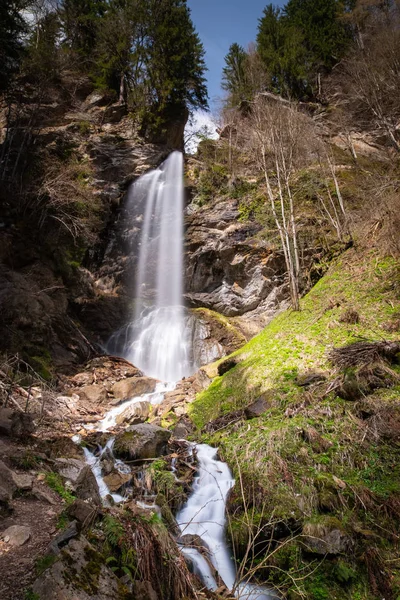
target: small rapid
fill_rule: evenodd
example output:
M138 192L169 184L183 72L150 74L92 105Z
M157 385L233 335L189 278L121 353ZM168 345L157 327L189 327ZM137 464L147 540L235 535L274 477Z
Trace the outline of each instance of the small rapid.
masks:
M154 392L132 398L113 408L95 425L87 425L86 429L104 434L116 428L118 416L134 404L145 401L155 406L162 402L166 394L175 388L176 382L196 371L192 353L192 336L182 302L183 290L183 158L180 152L173 152L159 168L141 177L130 189L127 208L134 213L136 205L144 202L136 281L135 307L131 322L111 337L107 350L112 354L120 354L149 376L159 380ZM229 493L235 483L228 465L218 459L216 449L204 444L191 445L197 458L198 466L191 493L186 503L176 516L180 535L177 541L195 572L209 589L216 590L221 581L241 600L264 600L276 597L268 590L245 581L237 583L236 567L226 540L226 504ZM84 448L86 461L93 471L104 503L120 503L136 497L136 504L143 509L160 510L155 503L155 496L146 495L144 481L147 472L141 467L132 467L115 458L113 450L115 439L112 435L102 448L99 444L95 450ZM116 487L117 491L123 490L124 495L111 492L105 481L104 466L110 463L113 470L127 477L125 481L135 481L144 491L139 499L128 486ZM208 550L209 560L197 549L186 546L182 542L185 535L197 536ZM171 456L171 468L176 480L176 458Z

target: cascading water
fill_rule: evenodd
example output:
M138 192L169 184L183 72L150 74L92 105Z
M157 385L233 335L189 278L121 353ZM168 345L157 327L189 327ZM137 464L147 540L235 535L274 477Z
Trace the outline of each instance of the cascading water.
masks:
M112 337L109 344L110 352L119 351L131 362L146 374L161 380L154 393L131 399L109 411L97 425L97 430L105 432L116 426L116 417L131 404L145 400L156 406L162 401L166 392L174 388L177 381L197 370L192 359L190 331L182 302L183 284L183 158L180 152L173 152L161 167L141 177L131 188L128 208L135 212L136 204L145 201L137 272L135 309L132 322ZM198 445L196 449L198 461L198 474L194 482L193 491L187 503L176 517L182 535L191 534L199 535L209 549L212 564L228 589L234 589L237 598L251 600L263 600L276 597L268 590L244 581L235 587L236 568L225 540L225 506L228 493L235 483L228 466L217 459L217 451L206 445ZM123 502L125 498L117 494L111 494L102 476L102 459L106 454L113 459L115 468L122 473L131 473L130 467L121 461L116 461L113 454L114 437L111 437L104 448L98 448L96 452L84 449L87 462L91 467L98 483L101 495L105 502L110 494L115 502ZM189 556L196 572L210 589L216 589L218 585L209 563L198 550L183 547L182 552ZM140 501L139 505L145 508L158 509L154 504Z
M127 337L123 353L126 358L148 375L164 381L175 382L192 373L195 369L191 359L190 338L182 300L183 290L183 208L184 195L183 180L183 158L181 152L173 152L161 166L140 178L131 189L128 210L135 211L135 203L145 196L145 205L140 242L136 289L136 302L133 321L125 331Z

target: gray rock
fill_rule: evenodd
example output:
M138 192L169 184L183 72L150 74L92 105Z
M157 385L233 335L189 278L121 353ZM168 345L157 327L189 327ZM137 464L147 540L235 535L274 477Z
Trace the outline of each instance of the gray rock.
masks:
M114 446L114 454L120 458L140 459L155 458L166 453L168 440L171 436L171 432L155 425L145 424L138 424L130 427L123 433L117 435Z
M89 465L80 460L71 458L67 459L55 459L55 468L63 479L70 482L73 490L77 496L83 500L90 500L97 506L101 506L101 499L97 482L95 477Z
M302 540L307 550L318 555L335 555L345 553L350 551L353 545L353 541L341 527L341 523L329 518L321 523L306 523L303 528L303 535Z
M24 492L29 491L32 489L33 485L33 476L24 473L22 474L13 473L13 479L16 485L17 489Z
M11 435L18 438L24 438L31 435L35 431L35 427L32 416L28 413L18 412L20 411L15 411L12 416L11 421L12 421L11 430Z
M75 485L75 492L78 498L84 500L88 500L96 506L101 506L101 498L97 482L95 477L90 467L86 465L79 475Z
M84 461L72 458L59 458L54 461L55 468L62 478L69 481L74 485L75 485L82 470L87 466Z
M6 466L4 462L0 461L0 505L7 507L17 489L17 486L14 479L14 473Z
M2 532L2 537L5 542L12 546L21 546L25 544L29 540L31 536L31 529L25 526L13 525L8 528Z
M91 525L100 513L98 508L85 501L81 499L76 499L67 509L68 517L77 522L79 529Z
M64 548L61 557L39 577L32 586L33 593L38 595L41 600L122 600L127 597L127 591L118 578L104 562L104 557L98 553L95 548L81 535L78 539L72 539Z

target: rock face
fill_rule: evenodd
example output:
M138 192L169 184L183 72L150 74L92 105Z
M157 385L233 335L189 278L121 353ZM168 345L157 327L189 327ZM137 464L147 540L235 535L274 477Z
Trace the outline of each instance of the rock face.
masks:
M259 240L255 237L260 228L257 224L241 223L238 201L224 199L203 207L187 215L186 262L186 297L193 306L201 306L209 308L227 316L237 316L255 310L263 304L265 309L269 302L278 307L280 302L286 295L278 296L273 293L284 284L285 263L283 255L272 251L268 244Z
M117 457L133 459L140 459L155 458L166 453L167 443L172 433L158 426L147 424L139 424L130 427L123 433L117 435L114 446L114 453Z
M33 592L42 600L120 600L126 597L127 591L116 576L104 563L104 559L84 537L71 540L63 550L62 557L39 577L33 585Z

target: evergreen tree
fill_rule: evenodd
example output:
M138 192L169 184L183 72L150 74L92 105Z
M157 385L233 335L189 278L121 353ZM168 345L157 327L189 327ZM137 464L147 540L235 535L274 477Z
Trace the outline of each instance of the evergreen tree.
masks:
M22 38L23 34L27 31L27 25L22 16L21 11L29 4L24 0L0 0L0 92L4 92L8 87L12 77L18 70L24 49Z
M267 72L267 86L272 92L281 94L287 97L293 96L299 98L308 93L307 72L308 59L301 30L287 20L280 9L270 4L264 10L263 16L259 21L257 40L257 49Z
M62 0L60 8L61 20L64 33L64 43L67 47L76 52L86 59L90 59L93 51L96 45L96 36L99 19L104 15L107 5L106 0Z
M190 18L190 13L185 0L148 0L144 3L148 6L147 19L147 69L154 95L155 104L161 112L172 113L181 111L187 108L207 108L207 92L204 74L205 70L204 49L202 44Z
M346 6L344 0L289 0L284 10L285 18L290 24L296 27L302 32L310 61L309 69L316 71L320 69L329 70L340 60L347 48L350 38L350 32L342 19Z
M233 106L237 106L244 100L248 99L249 93L246 77L246 63L247 55L243 47L235 43L230 46L228 54L225 57L225 67L223 68L222 87L229 95L229 103Z

